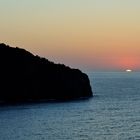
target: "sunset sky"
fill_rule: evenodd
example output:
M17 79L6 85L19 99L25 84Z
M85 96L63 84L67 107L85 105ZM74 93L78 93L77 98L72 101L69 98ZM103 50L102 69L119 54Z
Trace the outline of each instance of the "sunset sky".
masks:
M140 71L140 0L0 0L0 42L8 44L11 46L16 46L24 48L33 53L48 58L48 59L57 63L63 63L72 67L79 68L83 70L104 71L123 71L126 69L131 69L135 71Z

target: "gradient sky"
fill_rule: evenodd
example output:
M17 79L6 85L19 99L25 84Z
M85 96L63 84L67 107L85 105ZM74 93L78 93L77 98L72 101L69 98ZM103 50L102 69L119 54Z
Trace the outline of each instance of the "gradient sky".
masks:
M136 71L140 71L140 0L0 0L0 42L3 42L12 46L16 46L24 48L34 53L45 57L57 63L63 63L67 65L85 70L116 71L122 71L126 69L131 69Z

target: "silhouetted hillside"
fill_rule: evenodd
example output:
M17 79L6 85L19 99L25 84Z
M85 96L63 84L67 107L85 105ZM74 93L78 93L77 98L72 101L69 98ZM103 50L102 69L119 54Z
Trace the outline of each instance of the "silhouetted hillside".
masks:
M83 97L91 97L92 93L89 80L87 75L76 69L72 69L64 65L60 64L55 64L51 62L44 58L38 57L40 56L35 56L29 52L23 49L10 47L4 44L0 44L0 101L23 101L36 100L55 99L62 100L73 99Z

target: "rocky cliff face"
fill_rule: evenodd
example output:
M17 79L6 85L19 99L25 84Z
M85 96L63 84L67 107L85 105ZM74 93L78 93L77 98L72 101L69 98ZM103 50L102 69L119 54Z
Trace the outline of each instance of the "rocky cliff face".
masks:
M65 100L87 97L91 97L92 96L92 92L88 76L77 69L72 69L64 65L60 64L55 64L51 62L44 58L38 57L40 56L35 56L29 52L23 49L10 47L4 44L0 44L0 101L17 101L44 100L48 99Z

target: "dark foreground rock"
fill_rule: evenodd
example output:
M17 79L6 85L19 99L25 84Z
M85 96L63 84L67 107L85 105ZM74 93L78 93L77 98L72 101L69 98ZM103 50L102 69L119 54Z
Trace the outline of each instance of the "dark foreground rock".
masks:
M4 44L0 44L0 101L4 102L31 101L47 100L52 99L61 100L65 100L81 98L90 97L92 96L92 92L88 76L77 69L72 69L64 65L60 64L55 64L51 62L44 58L38 57L40 56L35 56L29 52L23 49L10 47Z

